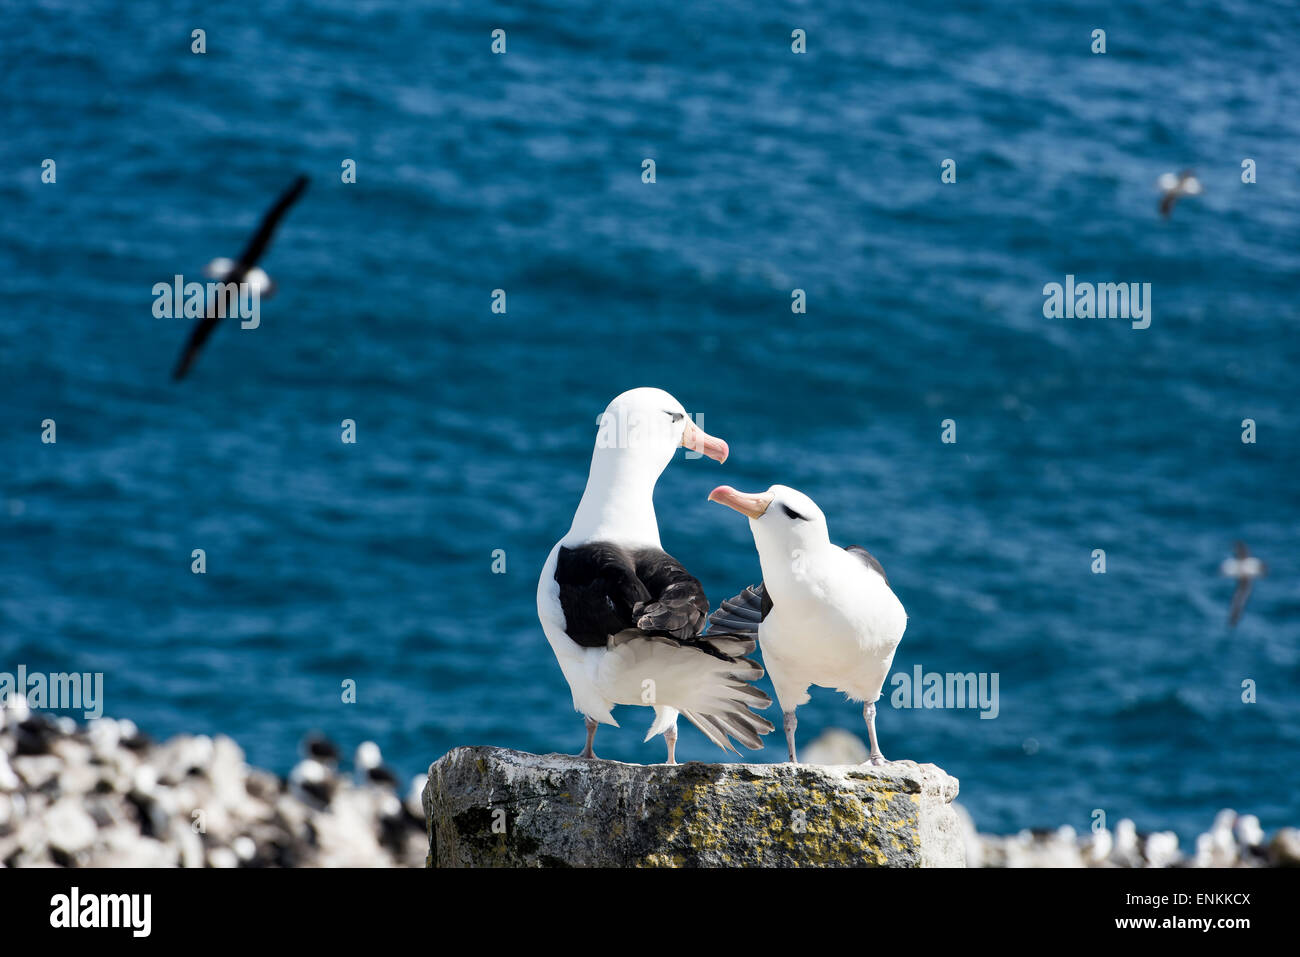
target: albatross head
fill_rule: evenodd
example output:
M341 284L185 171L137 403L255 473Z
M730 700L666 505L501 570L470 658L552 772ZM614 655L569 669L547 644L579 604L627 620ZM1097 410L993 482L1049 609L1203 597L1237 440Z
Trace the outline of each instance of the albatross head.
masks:
M614 399L598 419L598 429L587 485L566 541L606 540L659 547L658 529L653 507L653 492L657 480L678 449L684 447L721 462L728 458L728 443L705 432L692 421L681 404L670 394L657 388L638 388L623 393Z
M747 516L761 558L786 558L829 544L829 535L825 515L811 498L795 489L775 484L763 493L743 493L729 486L719 486L710 494L709 500L729 507Z
M694 424L679 401L667 392L656 388L637 388L623 393L613 399L600 418L595 450L595 456L614 458L657 476L662 472L678 448L685 447L723 463L728 455L727 442L710 435Z

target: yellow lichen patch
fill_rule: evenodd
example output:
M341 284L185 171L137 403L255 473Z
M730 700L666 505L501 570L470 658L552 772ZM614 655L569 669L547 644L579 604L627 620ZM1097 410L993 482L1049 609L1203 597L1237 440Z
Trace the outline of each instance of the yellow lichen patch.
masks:
M743 834L750 853L740 863L814 865L886 864L885 852L852 837L867 830L872 818L871 807L858 794L817 786L816 781L795 784L777 779L757 777L742 781L691 782L683 786L656 837L660 847L687 845L706 862L735 863L736 834ZM671 866L681 859L681 854L664 851L647 856L647 863L657 866Z

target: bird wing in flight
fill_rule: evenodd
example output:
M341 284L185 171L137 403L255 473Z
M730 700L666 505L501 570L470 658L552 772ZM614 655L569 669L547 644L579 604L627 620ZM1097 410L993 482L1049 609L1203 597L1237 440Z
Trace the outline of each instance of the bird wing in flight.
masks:
M1253 587L1253 580L1247 576L1238 579L1237 587L1232 600L1228 623L1230 627L1235 627L1240 619Z
M279 198L263 218L257 230L238 258L238 266L249 267L255 265L264 253L280 221L305 190L309 181L307 176L298 176L293 183Z
M219 316L209 312L193 329L173 370L172 377L174 382L184 378L202 346L213 332L219 320Z
M298 176L263 218L258 229L236 261L225 259L214 259L205 269L205 275L226 282L242 282L265 251L279 222L304 191L309 181L306 176ZM193 329L173 370L172 379L178 381L184 378L201 348L214 330L221 316L210 311ZM264 283L259 276L259 286L263 294L269 294L274 288L267 278Z

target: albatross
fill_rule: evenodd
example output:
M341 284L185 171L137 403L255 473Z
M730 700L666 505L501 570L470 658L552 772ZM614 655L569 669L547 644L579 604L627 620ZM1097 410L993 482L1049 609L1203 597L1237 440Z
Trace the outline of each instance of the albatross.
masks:
M870 751L867 764L886 764L876 739L875 706L907 623L906 611L889 586L882 566L867 550L856 545L842 548L830 542L825 515L810 497L790 487L775 485L762 493L742 493L727 485L715 488L708 498L748 516L764 580L724 603L711 617L711 624L737 634L756 634L782 713L790 761L797 763L795 737L797 707L809 701L809 685L833 688L864 704L863 713L868 729Z
M270 298L276 287L266 272L256 265L265 252L280 221L308 186L308 177L299 175L264 216L257 230L237 259L215 258L204 268L204 275L208 278L235 285L247 282L257 290L260 298ZM210 303L206 314L194 328L173 371L172 377L175 382L184 378L202 346L211 335L222 314Z
M1224 560L1220 567L1220 572L1223 576L1235 579L1236 585L1229 612L1228 623L1229 627L1235 627L1239 622L1251 593L1255 580L1267 574L1267 566L1258 558L1252 555L1244 542L1237 541L1234 548L1234 557Z
M656 481L681 446L722 462L728 457L728 444L695 426L677 399L659 388L637 388L615 397L601 417L587 484L568 532L551 550L539 578L537 601L539 620L570 689L574 709L584 716L587 735L581 757L594 758L593 738L600 723L619 727L611 712L614 705L652 706L655 715L644 740L664 734L668 764L674 764L679 712L722 749L737 753L732 737L752 750L763 747L759 736L773 731L773 725L750 709L770 706L770 698L749 683L763 677L763 668L745 656L756 648L753 635L703 634L710 606L700 582L662 548L653 500Z
M1182 197L1187 196L1199 195L1203 190L1202 186L1191 170L1184 170L1176 174L1169 172L1161 175L1157 182L1157 188L1161 191L1162 195L1159 207L1160 214L1165 218L1169 217L1177 200Z

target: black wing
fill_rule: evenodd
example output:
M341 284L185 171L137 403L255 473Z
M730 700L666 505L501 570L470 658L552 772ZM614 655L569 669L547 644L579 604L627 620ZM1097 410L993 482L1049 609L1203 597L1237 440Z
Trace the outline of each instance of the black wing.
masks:
M631 550L609 543L592 543L575 548L560 547L555 574L569 637L584 647L605 647L612 636L632 628L654 637L664 637L688 642L700 635L707 617L709 605L701 584L667 553L654 549Z
M1229 627L1235 627L1239 622L1251 593L1254 581L1248 577L1242 577L1237 580L1237 586L1231 604L1228 623Z
M593 543L574 548L560 547L555 574L567 635L582 647L605 647L612 635L636 626L634 610L652 599L650 592L636 575L634 558L626 549L607 543Z
M651 600L634 609L637 627L648 634L670 637L683 641L698 637L706 625L710 605L700 582L670 555L658 549L645 549L636 553L636 574L651 596Z
M876 558L864 548L856 545L852 545L845 548L846 551L858 558L866 565L876 571L888 585L888 580L882 565Z
M305 190L309 182L308 177L299 175L264 216L257 230L238 258L236 269L240 267L247 269L255 265L264 253L280 221Z
M213 332L219 320L219 316L211 313L200 320L193 330L183 349L172 374L173 381L179 381L185 376L202 346Z

